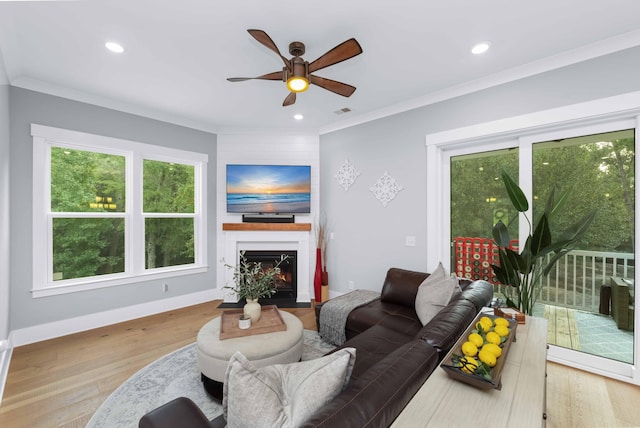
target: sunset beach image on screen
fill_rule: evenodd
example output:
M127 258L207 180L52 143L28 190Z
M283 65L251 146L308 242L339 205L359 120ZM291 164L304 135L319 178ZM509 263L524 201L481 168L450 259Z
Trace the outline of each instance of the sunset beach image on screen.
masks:
M272 214L295 213L310 213L310 166L288 165L251 165L229 164L227 168L227 213L268 213Z

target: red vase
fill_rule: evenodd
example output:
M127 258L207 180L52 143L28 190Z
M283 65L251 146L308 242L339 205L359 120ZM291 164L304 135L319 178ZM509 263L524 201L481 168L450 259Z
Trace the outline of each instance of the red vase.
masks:
M314 294L315 302L317 303L321 302L321 297L322 275L322 270L321 249L317 247L316 254L316 265L314 277Z

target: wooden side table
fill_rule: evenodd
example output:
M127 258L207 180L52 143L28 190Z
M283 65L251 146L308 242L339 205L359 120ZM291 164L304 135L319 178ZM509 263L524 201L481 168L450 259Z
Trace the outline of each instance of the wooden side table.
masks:
M547 319L526 316L526 324L517 325L516 342L512 343L503 369L501 390L482 390L450 378L440 366L434 371L391 426L396 428L409 427L434 427L485 426L494 428L507 427L543 427L546 423L546 389Z

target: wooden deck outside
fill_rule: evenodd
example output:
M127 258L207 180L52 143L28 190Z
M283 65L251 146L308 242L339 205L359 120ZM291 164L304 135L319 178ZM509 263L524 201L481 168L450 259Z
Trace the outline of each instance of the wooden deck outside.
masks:
M548 320L548 332L547 343L575 350L580 350L580 344L575 314L575 310L568 308L549 305L545 305L544 314L544 318Z

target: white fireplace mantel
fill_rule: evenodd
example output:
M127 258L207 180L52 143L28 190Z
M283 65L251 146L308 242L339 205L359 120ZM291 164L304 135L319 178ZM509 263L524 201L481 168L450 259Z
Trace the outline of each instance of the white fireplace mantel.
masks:
M310 261L310 225L297 223L289 224L267 224L262 227L255 223L239 224L230 224L224 223L223 228L225 242L224 259L228 264L235 265L238 261L240 251L245 250L281 251L297 251L297 303L307 303L311 302L310 291L311 276ZM225 285L233 285L233 273L231 269L225 269ZM237 298L233 294L225 296L224 302L236 302Z

